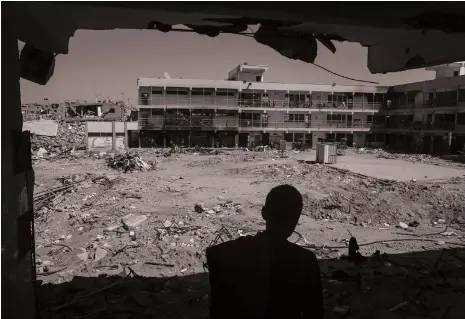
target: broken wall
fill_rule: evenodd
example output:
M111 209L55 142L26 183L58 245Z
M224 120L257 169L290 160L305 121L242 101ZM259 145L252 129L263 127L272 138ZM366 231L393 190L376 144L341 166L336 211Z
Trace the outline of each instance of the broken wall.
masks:
M2 315L6 318L14 318L31 319L36 317L35 291L34 287L36 278L34 261L33 210L32 198L34 187L34 174L31 163L30 136L28 132L22 132L22 120L20 94L19 58L18 41L10 28L2 28L2 109L1 147L2 155L2 186L2 211L1 230L2 254L1 260L2 272ZM9 7L2 4L2 25L5 26L12 22L8 11Z
M95 136L89 135L87 139L87 149L90 151L110 151L112 148L112 136ZM121 150L125 149L125 138L124 134L118 133L116 137L116 148L117 150Z

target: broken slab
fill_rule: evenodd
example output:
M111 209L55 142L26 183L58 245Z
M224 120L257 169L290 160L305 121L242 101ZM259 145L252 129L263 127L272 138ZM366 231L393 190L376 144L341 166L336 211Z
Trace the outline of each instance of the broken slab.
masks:
M145 215L138 215L131 213L122 218L122 220L121 220L125 229L129 229L134 228L138 226L142 223L147 219L147 216Z
M88 259L88 252L84 252L76 255L79 260L83 261L87 261Z
M58 127L58 123L52 120L39 120L35 121L25 121L23 124L23 131L30 131L31 134L39 135L44 136L49 136L53 137L57 135Z
M95 252L94 261L98 261L102 259L106 256L107 252L106 250L101 248L97 248Z

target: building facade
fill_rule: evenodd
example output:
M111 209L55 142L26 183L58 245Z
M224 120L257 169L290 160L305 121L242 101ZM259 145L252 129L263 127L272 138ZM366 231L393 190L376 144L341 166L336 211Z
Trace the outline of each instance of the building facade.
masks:
M363 146L368 145L376 146L382 145L408 150L426 150L430 152L445 152L443 143L458 148L462 142L462 137L465 132L461 127L465 110L463 91L465 87L465 76L442 77L435 80L392 87L351 85L292 84L264 82L264 75L269 66L241 64L229 72L227 80L175 79L138 78L139 112L138 122L140 147L167 147L171 142L179 145L212 147L221 146L226 147L275 144L282 140L290 142L302 142L313 148L318 141L339 141L345 138L349 145ZM445 73L441 68L441 75Z

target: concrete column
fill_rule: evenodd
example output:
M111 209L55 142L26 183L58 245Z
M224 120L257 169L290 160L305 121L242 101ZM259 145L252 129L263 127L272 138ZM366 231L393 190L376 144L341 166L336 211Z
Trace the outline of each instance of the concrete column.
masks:
M124 128L125 140L125 148L127 149L129 148L128 137L127 123L125 120L124 124Z
M235 147L237 145L238 147L239 143L239 135L237 132L235 135Z
M2 108L1 147L2 155L1 168L2 174L1 179L3 187L1 189L2 203L1 221L2 241L2 291L5 292L2 297L2 312L8 317L31 319L36 318L35 281L36 276L35 261L35 246L32 232L34 228L33 217L33 207L34 175L31 162L30 135L26 132L22 133L22 122L20 88L18 40L12 32L12 29L8 27L15 15L9 12L9 5L2 6L3 10L2 17L4 26L1 39L2 47Z
M188 144L187 144L190 149L191 145L191 132L189 132L188 137Z
M85 132L86 150L89 151L89 144L88 129L88 122L86 122L85 125Z
M446 143L445 154L449 155L451 153L452 137L452 132L448 132Z
M430 154L433 154L434 152L434 135L430 136Z
M166 143L167 145L166 140L166 136L164 132L163 134L163 148L166 148Z
M211 135L211 147L214 148L215 148L215 136L213 135Z
M112 122L112 151L116 151L116 137L115 122Z

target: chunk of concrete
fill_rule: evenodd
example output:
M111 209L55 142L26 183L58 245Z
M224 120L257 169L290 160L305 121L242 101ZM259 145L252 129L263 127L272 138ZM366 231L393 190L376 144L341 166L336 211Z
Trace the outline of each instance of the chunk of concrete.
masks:
M48 153L46 149L44 148L39 148L38 152L37 150L37 155L38 157L42 157L46 155Z
M127 215L122 218L122 221L124 228L129 229L134 228L138 226L142 223L147 219L147 216L145 215L137 215L132 213Z
M102 259L106 256L107 252L106 250L101 248L97 248L95 252L95 254L94 261L98 261Z
M88 252L82 252L84 253L77 254L76 257L82 261L87 261L88 259Z

